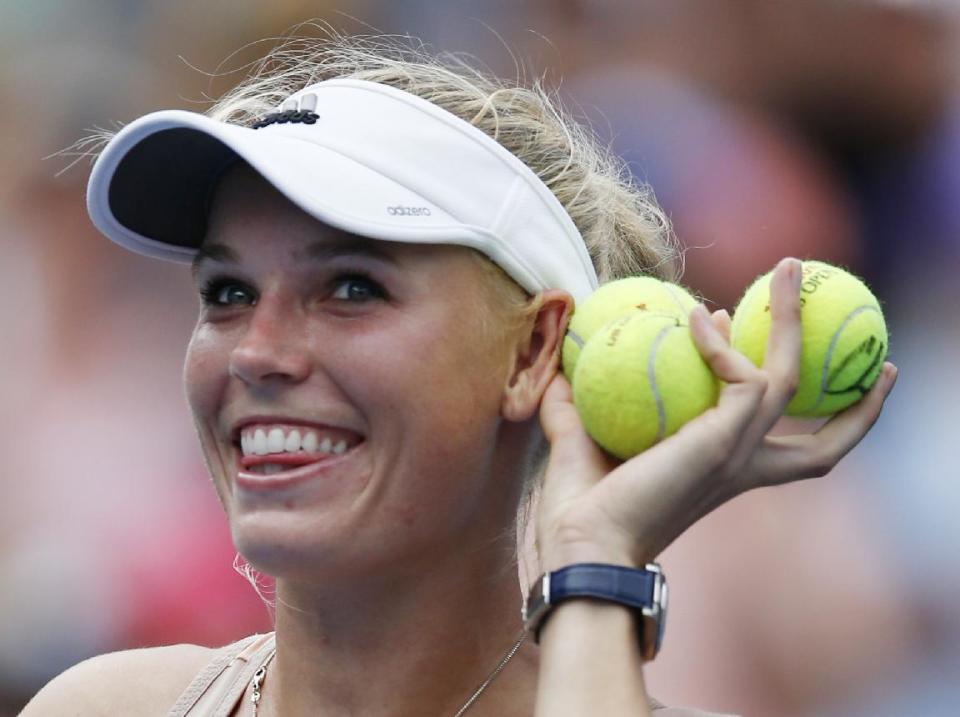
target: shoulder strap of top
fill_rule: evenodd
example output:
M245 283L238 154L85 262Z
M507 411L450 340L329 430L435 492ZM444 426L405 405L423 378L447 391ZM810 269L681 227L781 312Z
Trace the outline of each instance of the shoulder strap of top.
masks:
M271 632L263 635L254 635L222 648L188 686L168 713L167 717L227 717L243 694L255 673L275 648L275 634Z

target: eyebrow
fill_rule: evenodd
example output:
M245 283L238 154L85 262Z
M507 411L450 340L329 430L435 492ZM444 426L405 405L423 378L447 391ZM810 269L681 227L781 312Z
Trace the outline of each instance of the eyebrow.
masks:
M319 242L313 242L306 248L306 257L315 260L327 260L343 256L365 256L395 265L399 262L392 254L380 248L381 241L355 236Z
M325 261L344 256L361 256L375 259L394 265L398 264L397 259L388 252L378 248L378 241L360 237L347 238L313 242L305 249L305 258L316 261ZM240 264L240 254L226 244L212 243L204 243L198 249L192 261L191 272L196 277L202 264L206 261L214 261L231 264Z
M239 256L236 251L226 245L213 243L204 243L198 249L191 263L191 271L193 278L197 277L200 267L203 262L211 260L226 263L239 263Z

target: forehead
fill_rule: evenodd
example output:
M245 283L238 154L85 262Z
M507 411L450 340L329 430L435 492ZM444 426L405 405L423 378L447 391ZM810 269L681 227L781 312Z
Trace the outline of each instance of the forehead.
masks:
M325 238L347 240L352 237L358 241L372 242L319 222L295 205L245 163L239 161L227 170L212 192L204 244L217 243L230 243L251 234L302 237L306 239Z
M252 256L297 262L326 260L345 255L361 255L387 263L406 266L469 261L472 250L460 246L439 244L414 244L373 239L350 233L317 220L299 208L245 163L239 162L226 172L212 194L207 231L194 263L194 270L207 260L237 262Z

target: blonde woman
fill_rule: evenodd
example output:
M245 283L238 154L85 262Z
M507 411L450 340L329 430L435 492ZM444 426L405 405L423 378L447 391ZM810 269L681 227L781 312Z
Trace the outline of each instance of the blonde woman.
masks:
M184 365L186 390L206 460L240 553L258 570L277 577L276 631L215 650L183 644L104 655L70 669L36 695L24 715L321 715L672 716L704 713L661 706L647 696L642 665L655 656L662 634L666 592L654 558L686 528L720 504L750 489L824 474L861 439L877 417L896 374L889 364L867 399L813 435L768 437L792 392L798 364L798 261L782 261L772 282L774 327L765 367L758 369L728 346L728 316L693 310L689 323L699 349L725 385L718 407L645 453L618 465L585 435L558 367L560 345L573 306L603 282L638 273L672 278L676 261L666 220L648 193L627 181L620 166L540 90L496 81L451 58L439 59L389 40L336 37L283 44L204 116L178 111L155 112L130 124L106 143L90 179L88 203L93 221L112 240L141 254L191 263L202 305ZM533 493L540 580L517 582L517 517Z

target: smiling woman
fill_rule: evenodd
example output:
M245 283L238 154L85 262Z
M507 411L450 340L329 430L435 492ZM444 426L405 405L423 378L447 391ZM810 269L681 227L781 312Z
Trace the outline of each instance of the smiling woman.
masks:
M522 484L512 466L522 465L521 455L495 456L502 387L506 382L512 339L482 332L480 315L474 308L483 291L482 274L468 247L373 241L322 224L296 207L245 165L236 165L224 178L214 199L208 234L194 269L205 302L187 355L185 374L188 395L215 484L226 507L238 549L258 569L279 577L293 571L332 583L401 564L427 572L452 545L468 545L496 534L515 512ZM492 513L478 520L478 508Z
M254 567L277 578L276 631L215 650L183 645L104 655L67 670L37 695L24 714L317 715L645 715L680 717L705 713L661 706L647 696L642 664L656 655L663 633L667 588L652 559L705 513L745 490L822 474L857 443L875 420L895 375L889 364L869 397L812 436L767 436L790 397L799 359L799 262L783 261L773 276L771 343L761 370L728 346L729 317L697 307L689 321L698 348L725 385L718 407L646 452L620 465L589 440L573 408L569 386L558 370L559 350L573 305L604 281L640 273L672 278L675 258L666 220L647 192L626 180L622 165L560 111L541 87L524 88L485 76L454 57L431 57L419 47L390 39L331 37L289 40L255 68L252 76L203 115L169 110L142 117L109 139L91 174L87 203L94 222L111 240L145 255L191 263L201 303L183 374L203 452L238 549ZM536 529L542 581L518 585L516 517L532 484L539 486Z

